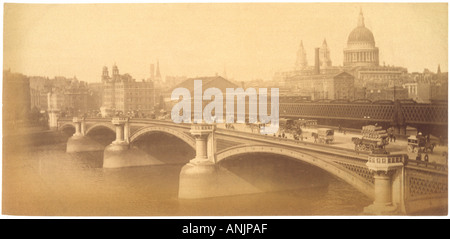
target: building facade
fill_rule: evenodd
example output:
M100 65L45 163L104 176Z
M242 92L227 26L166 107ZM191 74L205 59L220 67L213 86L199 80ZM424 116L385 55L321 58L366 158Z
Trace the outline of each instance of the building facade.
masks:
M311 82L314 80L330 79L334 76L343 72L353 75L354 79L354 99L366 99L374 101L383 100L396 100L411 99L421 102L429 102L432 100L448 100L448 73L441 73L439 68L437 73L424 71L420 77L429 79L426 82L417 80L415 73L409 73L405 67L380 64L379 53L380 51L375 43L375 37L371 30L365 26L363 12L360 11L357 21L356 27L350 32L347 39L346 46L343 50L343 62L342 66L333 66L331 59L330 50L325 39L320 47L315 49L316 51L315 61L312 65L308 65L303 40L300 44L296 58L295 67L279 71L274 74L273 81L274 85L279 86L281 95L290 96L303 96L315 99L327 98L326 94L327 90L321 89L320 85L324 86L329 85L321 82ZM299 88L295 81L300 79L307 84ZM342 98L340 95L334 98ZM334 97L328 95L329 99ZM306 89L308 86L313 88Z
M30 89L30 82L28 77L24 75L17 73L13 73L8 70L3 72L3 122L6 124L12 123L15 124L21 121L26 121L30 112L31 108Z
M51 79L47 77L34 76L29 77L30 83L31 109L36 108L37 110L44 111L48 110L48 93L51 93L52 97L56 99L55 103L63 116L87 114L94 110L98 110L99 106L95 102L94 96L87 83L79 80L75 76L72 78L68 78L60 76L57 76Z
M101 112L103 117L119 114L129 114L138 112L144 114L150 114L154 111L155 103L154 97L155 93L155 89L152 81L144 81L138 82L128 74L121 75L117 66L115 64L112 68L112 74L110 77L107 66L103 67L102 77L103 89L103 98Z
M321 74L301 76L302 75L294 76L288 79L287 84L292 86L291 95L295 95L313 100L353 100L355 97L354 76L346 72L341 72L337 74Z

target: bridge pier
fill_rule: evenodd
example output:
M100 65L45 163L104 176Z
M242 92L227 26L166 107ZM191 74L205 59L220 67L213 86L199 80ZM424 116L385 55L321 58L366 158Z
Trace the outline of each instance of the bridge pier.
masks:
M193 124L190 131L196 141L195 147L196 151L196 155L194 159L190 160L190 162L183 167L180 173L179 198L200 198L209 197L215 194L210 191L216 187L216 171L217 169L213 159L208 156L208 136L213 133L214 129L213 125L204 124L200 123L201 124Z
M85 122L84 118L73 117L73 121L75 128L75 133L68 139L66 151L68 153L82 152L93 151L99 151L104 149L104 146L92 139L85 135Z
M404 207L402 187L395 187L392 185L401 185L401 183L393 182L400 179L399 175L403 169L405 160L407 160L407 155L399 154L392 155L386 154L369 154L367 165L369 169L374 172L374 196L375 194L374 203L364 208L364 213L378 215L390 215L402 213L404 212Z
M128 118L112 118L112 124L115 125L116 139L109 145L104 149L103 164L103 168L117 168L137 166L141 166L162 164L161 162L155 159L148 155L144 152L136 148L130 148L129 139L129 125Z
M195 137L196 143L196 154L195 158L189 161L181 170L179 180L179 189L178 198L185 199L206 198L223 196L236 195L247 193L257 193L261 191L243 180L219 165L215 161L215 141L214 137L215 125L201 123L199 124L192 124L190 133Z

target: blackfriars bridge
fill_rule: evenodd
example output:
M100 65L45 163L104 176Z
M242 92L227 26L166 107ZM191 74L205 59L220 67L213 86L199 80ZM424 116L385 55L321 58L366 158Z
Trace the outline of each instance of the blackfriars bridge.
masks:
M133 144L140 136L155 132L160 132L175 136L183 141L195 150L196 156L181 169L179 180L179 198L203 198L242 194L256 192L251 190L247 191L235 188L236 176L232 176L222 168L220 163L234 156L258 153L264 153L285 156L318 167L346 182L373 200L373 204L364 209L364 213L381 215L398 214L409 214L430 209L448 207L448 170L446 165L442 165L411 160L404 154L358 154L353 150L341 148L331 145L318 144L252 133L219 128L210 124L176 124L170 121L142 119L116 118L109 119L89 118L75 118L69 119L57 119L57 130L63 130L69 127L75 128L75 133L67 140L67 153L89 151L104 150L103 168L112 168L149 165L155 163L130 153ZM90 138L90 132L99 127L107 128L115 133L115 140L105 148Z

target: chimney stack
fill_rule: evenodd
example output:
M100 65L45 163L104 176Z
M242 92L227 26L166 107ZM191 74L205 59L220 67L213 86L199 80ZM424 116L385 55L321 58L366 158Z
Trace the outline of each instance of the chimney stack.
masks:
M315 64L314 73L317 75L321 74L320 73L320 67L319 52L319 48L315 48Z

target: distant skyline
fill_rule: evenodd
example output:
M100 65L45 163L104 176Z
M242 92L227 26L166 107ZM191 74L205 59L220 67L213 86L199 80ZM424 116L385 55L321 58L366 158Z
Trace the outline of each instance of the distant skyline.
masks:
M47 76L51 78L57 76L74 77L90 83L100 82L103 65L111 70L113 63L117 65L121 74L128 73L137 80L150 77L150 64L159 63L162 76L184 76L188 77L222 75L225 70L228 77L240 81L246 81L256 79L271 80L276 71L294 67L297 51L301 40L306 50L309 66L314 64L314 48L320 46L326 38L334 67L342 65L343 53L349 33L356 27L360 7L364 14L366 27L373 32L376 45L380 51L380 64L406 67L409 72L421 72L426 68L435 72L439 63L442 71L448 71L448 3L218 3L130 4L16 4L5 3L4 8L4 23L3 68L30 76Z

